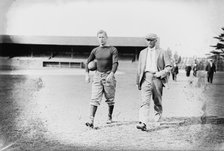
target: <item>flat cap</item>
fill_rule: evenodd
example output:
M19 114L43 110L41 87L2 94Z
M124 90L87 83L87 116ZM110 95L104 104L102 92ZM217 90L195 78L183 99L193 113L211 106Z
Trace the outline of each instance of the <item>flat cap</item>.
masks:
M145 39L150 39L155 40L153 39L158 39L158 36L156 34L150 33L151 34L147 34L145 37Z

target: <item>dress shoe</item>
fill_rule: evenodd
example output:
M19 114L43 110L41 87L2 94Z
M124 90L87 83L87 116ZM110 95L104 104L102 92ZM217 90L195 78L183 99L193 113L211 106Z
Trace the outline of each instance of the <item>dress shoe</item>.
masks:
M137 129L141 129L142 131L146 131L146 124L141 122L139 122L136 126Z
M111 124L112 122L112 117L109 116L106 122L106 124Z

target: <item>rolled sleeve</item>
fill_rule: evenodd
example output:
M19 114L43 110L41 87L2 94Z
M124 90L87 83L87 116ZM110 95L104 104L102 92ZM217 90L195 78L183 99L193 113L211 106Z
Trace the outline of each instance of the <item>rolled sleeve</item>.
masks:
M116 48L114 48L112 53L113 55L113 61L112 59L114 65L115 62L116 63L118 63L118 52Z
M115 73L117 69L118 65L118 52L116 48L114 48L112 52L112 72L114 72Z

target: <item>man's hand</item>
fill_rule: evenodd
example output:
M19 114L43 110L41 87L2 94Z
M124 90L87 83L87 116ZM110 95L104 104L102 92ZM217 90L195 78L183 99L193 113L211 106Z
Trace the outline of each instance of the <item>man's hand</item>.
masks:
M86 73L85 79L86 83L90 83L90 78L89 73Z
M114 77L114 73L112 72L110 72L110 73L106 78L107 83L108 81L112 81L113 77Z
M157 72L153 75L158 78L161 77L161 73L159 72Z

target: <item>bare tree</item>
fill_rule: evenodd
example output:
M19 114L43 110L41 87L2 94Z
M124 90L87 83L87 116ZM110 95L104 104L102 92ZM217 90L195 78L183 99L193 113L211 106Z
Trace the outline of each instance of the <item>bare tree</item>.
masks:
M167 50L167 53L169 57L170 58L172 63L179 64L181 61L181 56L178 55L177 51L174 52L174 55L171 49L169 47Z

